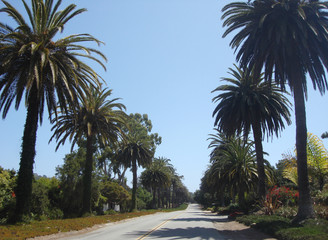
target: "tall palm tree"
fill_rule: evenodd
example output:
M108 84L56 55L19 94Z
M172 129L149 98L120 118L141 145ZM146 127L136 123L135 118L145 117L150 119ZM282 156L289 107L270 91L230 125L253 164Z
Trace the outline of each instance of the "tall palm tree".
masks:
M217 125L219 131L223 131L228 136L238 135L243 132L246 139L251 129L252 129L255 145L257 166L258 178L258 196L264 199L266 192L265 175L262 140L264 134L271 135L275 133L276 135L285 127L284 120L290 125L290 114L289 112L290 104L287 98L283 95L283 91L275 85L264 81L262 75L255 77L254 72L246 68L243 70L235 65L235 69L229 68L232 78L221 78L228 84L217 87L213 92L219 92L221 93L213 98L213 102L218 103L213 113L215 117L215 125Z
M137 168L141 166L144 167L150 166L152 162L153 154L151 150L151 145L149 141L147 141L143 138L139 139L137 135L133 136L127 135L125 140L121 149L118 153L117 160L124 164L126 167L131 168L133 175L132 201L131 207L131 211L136 211L137 209L136 193L137 189Z
M69 105L73 105L77 100L79 95L87 90L90 85L99 85L98 76L87 64L80 60L80 57L90 59L104 66L98 58L106 59L98 50L81 45L82 42L94 42L100 45L100 41L88 34L71 35L63 38L57 38L57 33L62 32L65 24L74 17L86 11L86 9L76 9L76 5L71 4L59 12L61 1L59 0L54 4L54 0L31 0L32 9L23 1L29 22L25 21L22 14L6 1L2 0L5 6L0 12L5 13L17 23L17 28L12 28L4 23L0 23L1 40L0 57L0 108L3 112L2 116L4 119L13 102L17 111L23 97L27 110L27 114L22 143L22 147L16 194L17 198L15 216L16 220L21 220L23 215L29 215L31 196L36 137L38 123L42 123L43 112L46 104L50 118L52 112L56 112L57 104L63 110Z
M227 5L222 9L224 21L223 25L228 27L223 36L226 36L235 30L240 30L232 39L229 45L237 51L237 59L243 67L254 68L255 73L259 75L264 67L265 79L270 82L273 74L275 80L283 89L288 84L294 97L296 128L296 139L298 178L300 198L298 211L295 222L314 216L313 208L310 193L308 175L306 144L307 134L305 104L305 99L307 95L307 88L306 73L310 76L314 89L318 88L319 92L323 94L327 88L326 71L328 67L328 20L327 16L328 2L323 2L316 0L256 0L249 2L235 2Z
M54 122L56 124L51 128L54 132L50 140L51 141L54 137L58 143L58 144L56 149L68 139L72 142L72 149L77 142L82 138L86 138L86 155L85 166L83 176L83 181L84 185L83 190L83 205L82 214L89 213L91 212L91 184L93 168L93 161L95 149L94 145L96 141L104 145L108 143L118 141L118 137L122 137L121 126L125 124L126 114L122 111L125 110L125 106L121 103L117 103L118 98L108 99L110 96L112 91L105 88L103 90L92 88L86 96L80 98L80 104L74 108L70 108L66 112L62 112Z

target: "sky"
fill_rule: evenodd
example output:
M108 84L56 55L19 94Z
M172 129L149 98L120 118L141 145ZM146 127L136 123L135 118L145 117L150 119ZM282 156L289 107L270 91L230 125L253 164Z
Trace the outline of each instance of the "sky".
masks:
M215 95L210 92L221 84L221 77L229 77L228 70L235 62L234 51L228 46L233 35L221 38L225 29L222 27L221 12L222 7L232 1L222 0L100 0L95 1L85 0L63 0L61 9L71 3L76 3L78 8L85 8L89 10L77 16L67 23L60 38L71 34L88 33L105 43L98 48L109 59L106 64L107 72L94 63L89 63L105 80L107 88L113 89L112 97L119 97L121 102L127 107L127 113L135 113L148 114L153 126L152 132L158 133L162 138L162 143L157 149L155 156L169 158L179 174L184 176L184 183L192 193L199 188L200 180L209 163L208 136L213 133L214 123L212 116L215 105L211 100ZM19 169L21 142L26 114L26 109L23 101L18 111L12 107L6 118L0 121L0 166L6 169ZM70 152L70 145L69 141L55 152L56 142L47 143L51 136L51 126L45 114L43 124L38 128L36 156L33 172L50 177L55 175L57 166L62 165L64 156ZM308 100L306 104L308 131L319 136L328 129L327 97L315 92L309 79L308 84ZM269 154L267 158L273 166L282 158L282 154L294 150L295 140L294 112L292 112L292 125L286 127L279 137L275 137L264 140L264 150ZM5 14L0 13L0 21L14 27L15 25ZM7 0L23 13L22 2L15 0ZM323 140L324 144L328 145L328 140ZM127 179L131 181L130 174ZM1 1L0 7L4 6Z

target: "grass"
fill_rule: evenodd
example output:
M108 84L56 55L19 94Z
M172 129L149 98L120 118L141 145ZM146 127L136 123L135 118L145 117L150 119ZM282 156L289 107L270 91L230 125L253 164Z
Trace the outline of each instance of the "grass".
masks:
M83 218L79 218L58 220L34 221L28 224L4 225L0 226L0 239L7 240L19 240L24 239L53 234L61 232L77 231L82 229L91 227L98 224L102 224L110 222L115 222L127 219L146 215L153 214L157 212L166 212L183 210L187 208L188 204L182 204L180 207L172 209L154 210L148 210L136 212L128 213L120 213L108 215L100 216L92 216Z
M319 219L313 219L304 221L301 225L293 225L290 219L279 216L270 216L260 215L262 216L254 215L244 215L236 219L237 221L249 226L253 227L271 235L281 240L328 240L328 227L327 229L328 222L327 220Z

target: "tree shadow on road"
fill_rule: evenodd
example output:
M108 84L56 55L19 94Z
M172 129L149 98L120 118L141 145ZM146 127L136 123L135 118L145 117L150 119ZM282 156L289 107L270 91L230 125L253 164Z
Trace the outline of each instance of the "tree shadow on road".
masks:
M196 221L198 222L203 221L210 222L214 222L217 220L214 218L209 218L204 217L200 218L178 218L170 220L172 221L180 221L184 222L183 221L189 222Z
M255 229L247 228L249 229L237 230L218 230L221 236L222 234L225 238L223 239L236 240L241 240L239 239L246 240L271 240L275 239L262 233L254 230Z
M187 228L174 228L176 229L168 228L162 228L155 231L150 234L146 239L151 239L152 237L158 239L190 239L197 238L205 240L210 240L225 239L213 228L194 227L191 227ZM133 235L140 236L141 236L147 233L141 231L133 234Z

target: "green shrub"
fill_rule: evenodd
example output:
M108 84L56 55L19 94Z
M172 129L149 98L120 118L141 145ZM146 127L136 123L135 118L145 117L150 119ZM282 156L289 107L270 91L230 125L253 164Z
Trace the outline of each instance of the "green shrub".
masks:
M323 191L319 191L315 194L314 198L314 202L317 204L321 204L327 206L328 206L328 189L324 189Z
M253 227L269 234L276 237L281 240L328 240L328 231L327 224L328 226L328 221L323 219L310 219L305 221L299 225L292 225L291 220L280 216L271 215L273 216L263 215L246 215L238 218L237 217L237 221Z
M210 207L206 208L206 211L209 211L214 212L214 207Z
M327 240L328 238L328 230L327 226L328 222L324 220L320 220L310 219L312 220L307 220L301 225L283 229L282 228L279 232L278 230L275 235L280 239L287 240Z
M314 205L314 210L317 217L320 218L328 220L328 206L322 205Z
M276 232L282 229L287 228L292 226L291 221L291 220L280 216L270 215L272 216L264 215L245 215L240 217L239 218L238 216L236 220L248 226L251 226L255 228L265 232L271 235L275 235Z
M287 218L292 219L296 216L297 212L297 207L295 206L292 207L288 206L282 206L275 211L275 215L281 216Z
M117 214L117 212L115 210L111 209L108 210L103 213L106 215L110 215Z

